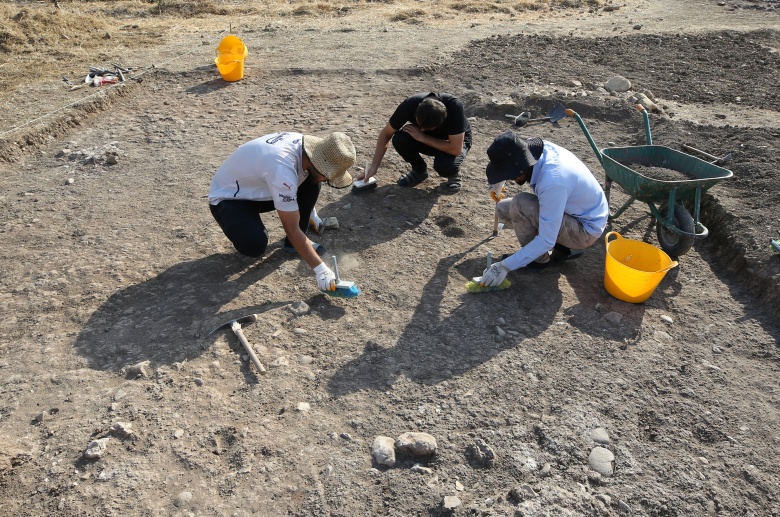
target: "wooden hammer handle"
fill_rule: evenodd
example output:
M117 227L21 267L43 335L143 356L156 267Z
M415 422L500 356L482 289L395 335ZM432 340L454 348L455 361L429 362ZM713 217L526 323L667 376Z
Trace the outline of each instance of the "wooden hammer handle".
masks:
M262 374L266 374L266 369L259 360L251 346L244 335L241 328L241 324L236 321L234 321L231 326L231 328L242 344L258 370Z

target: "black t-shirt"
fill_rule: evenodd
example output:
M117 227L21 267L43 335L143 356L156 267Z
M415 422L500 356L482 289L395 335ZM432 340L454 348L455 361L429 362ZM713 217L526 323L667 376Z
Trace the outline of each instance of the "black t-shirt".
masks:
M426 131L425 133L437 138L448 140L450 135L454 135L470 132L470 126L469 122L465 116L463 104L455 96L445 93L418 93L405 99L396 109L389 121L390 126L397 131L401 129L407 122L416 123L415 114L417 108L424 99L430 96L434 97L443 102L447 111L447 116L443 124L434 130Z

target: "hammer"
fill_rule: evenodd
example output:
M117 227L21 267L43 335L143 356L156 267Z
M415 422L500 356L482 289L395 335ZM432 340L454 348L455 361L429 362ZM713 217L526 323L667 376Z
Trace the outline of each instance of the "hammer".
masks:
M259 360L243 333L241 324L246 323L253 323L257 321L257 314L251 314L251 315L229 321L212 330L209 334L210 335L222 329L230 327L244 347L256 367L261 374L266 374L266 369Z

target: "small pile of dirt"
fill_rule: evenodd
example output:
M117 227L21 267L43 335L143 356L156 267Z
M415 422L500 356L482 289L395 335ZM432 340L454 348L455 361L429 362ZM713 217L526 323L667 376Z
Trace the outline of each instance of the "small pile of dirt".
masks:
M665 181L682 181L694 179L693 177L683 172L663 167L647 165L636 163L630 163L618 162L626 167L643 176L654 180Z

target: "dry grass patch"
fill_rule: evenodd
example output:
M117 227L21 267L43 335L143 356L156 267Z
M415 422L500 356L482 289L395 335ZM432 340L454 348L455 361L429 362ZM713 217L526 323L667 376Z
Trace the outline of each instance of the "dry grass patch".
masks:
M474 14L495 13L512 15L512 10L509 6L495 2L475 1L477 2L455 2L449 5L449 8L453 10L465 13Z
M390 16L390 21L397 22L418 23L422 22L418 19L427 16L426 10L419 9L408 9L397 12Z

